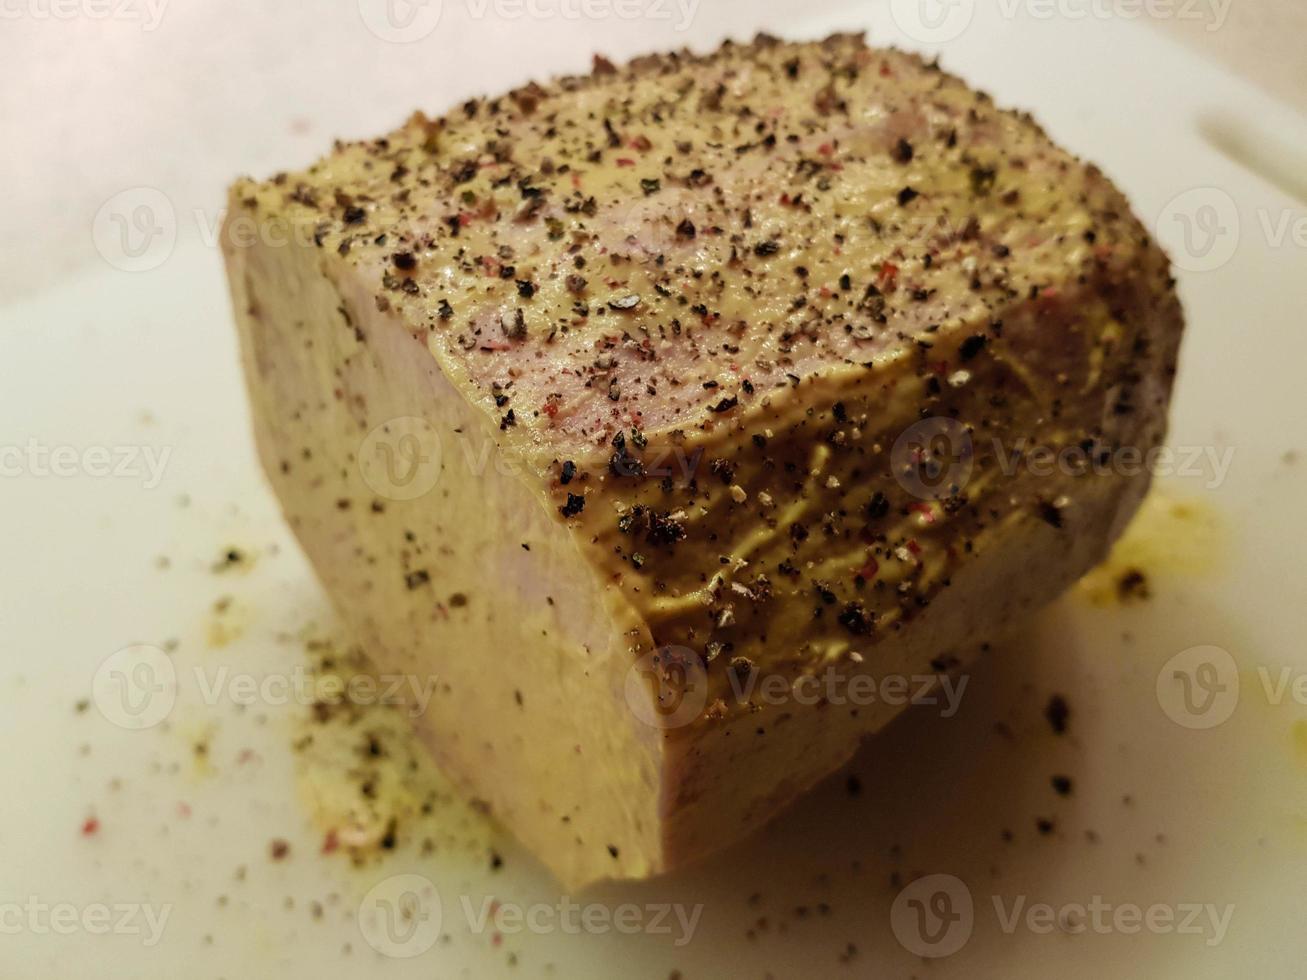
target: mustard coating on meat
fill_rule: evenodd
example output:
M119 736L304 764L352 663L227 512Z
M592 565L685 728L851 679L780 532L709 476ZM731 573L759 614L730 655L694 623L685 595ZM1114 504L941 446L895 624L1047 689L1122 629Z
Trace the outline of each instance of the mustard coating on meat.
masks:
M1166 259L1100 171L1056 147L1026 115L997 109L989 98L912 54L868 48L859 36L838 35L819 43L726 45L710 55L655 55L619 68L599 58L591 75L526 86L500 98L471 100L440 119L417 115L387 138L348 144L306 171L236 186L232 201L257 219L276 220L373 284L377 309L399 316L455 384L496 423L495 453L519 462L559 520L569 521L630 626L632 653L681 644L705 660L725 715L727 671L780 670L796 676L837 659L858 663L927 607L960 566L1017 523L1045 523L1050 547L1075 530L1077 499L1093 499L1111 474L1065 473L1035 479L1021 463L1025 448L1077 449L1088 459L1161 440L1180 323ZM901 447L903 432L933 419L944 444ZM342 305L343 325L361 319Z

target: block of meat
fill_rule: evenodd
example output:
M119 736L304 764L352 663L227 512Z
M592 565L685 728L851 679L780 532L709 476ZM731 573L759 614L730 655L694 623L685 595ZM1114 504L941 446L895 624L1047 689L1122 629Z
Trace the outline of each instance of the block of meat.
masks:
M726 44L713 53L657 55L469 102L436 119L418 115L388 137L343 145L309 169L233 186L223 242L261 458L288 520L341 613L383 672L438 678L418 729L441 765L572 888L598 879L647 876L696 860L766 822L902 709L887 681L963 670L972 649L1014 617L1053 598L1102 557L1144 495L1150 478L1134 458L1162 440L1182 321L1166 258L1105 176L1054 145L1036 125L911 54L869 48L858 35L817 42Z

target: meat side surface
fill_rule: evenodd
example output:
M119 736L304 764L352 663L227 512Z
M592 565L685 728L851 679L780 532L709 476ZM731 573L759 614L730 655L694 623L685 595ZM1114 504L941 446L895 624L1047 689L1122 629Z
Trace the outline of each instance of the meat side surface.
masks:
M922 59L841 34L817 43L728 43L709 55L660 54L466 103L435 119L419 114L387 137L342 145L309 169L232 187L223 243L261 459L291 525L341 613L382 672L438 679L418 729L441 765L570 886L663 872L708 854L763 824L902 710L902 699L868 696L903 678L957 679L980 644L1016 617L1052 599L1103 556L1146 492L1148 475L1113 462L1162 440L1182 321L1166 258L1104 175L1055 146L1028 116L1007 111Z

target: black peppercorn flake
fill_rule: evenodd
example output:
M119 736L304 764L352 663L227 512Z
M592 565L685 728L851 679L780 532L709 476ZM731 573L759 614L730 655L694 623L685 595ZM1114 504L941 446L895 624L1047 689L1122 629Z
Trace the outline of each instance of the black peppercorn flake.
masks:
M1045 716L1055 734L1061 735L1067 731L1070 714L1070 708L1064 697L1060 695L1052 695L1045 709Z
M959 356L962 361L968 361L975 357L985 346L988 338L982 334L978 334L967 337L962 343L959 348Z
M876 491L867 505L866 510L867 516L873 520L883 518L888 514L890 507L889 502L885 495L880 491Z
M845 605L838 618L839 623L847 630L854 635L865 635L873 631L874 623L874 615L870 613L858 602L850 602Z

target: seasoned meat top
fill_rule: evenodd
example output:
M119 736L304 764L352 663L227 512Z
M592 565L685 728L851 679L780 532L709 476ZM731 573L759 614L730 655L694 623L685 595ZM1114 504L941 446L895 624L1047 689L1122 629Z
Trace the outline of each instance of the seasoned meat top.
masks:
M913 55L868 47L859 35L837 35L818 43L790 44L763 37L702 56L682 53L641 58L622 68L596 57L593 74L526 86L499 98L471 100L438 120L418 115L387 138L344 145L306 171L239 185L235 196L253 211L285 217L325 252L343 256L374 288L379 308L398 310L451 375L469 385L511 441L524 437L547 448L605 446L620 431L714 430L778 388L796 387L832 370L859 370L910 346L928 352L933 334L957 327L994 335L1013 303L1056 302L1065 284L1124 274L1147 239L1114 188L1094 169L1054 146L1028 117L995 108L989 98Z
M439 534L424 542L405 525L387 570L410 591L437 581L443 560L460 570L487 565L512 590L544 587L581 555L631 656L673 649L666 674L697 660L708 666L709 726L755 710L730 687L760 669L799 679L831 666L894 670L898 636L959 582L976 595L976 577L1040 566L1050 550L1072 556L1062 568L1085 568L1117 533L1148 481L1140 462L1162 439L1182 320L1165 257L1101 173L1053 145L1037 126L912 55L868 48L858 36L841 36L793 45L763 38L700 57L685 53L643 58L621 68L597 58L593 73L467 103L440 120L417 116L385 139L346 145L305 172L235 187L232 215L296 233L294 248L230 249L254 373L286 397L264 411L270 432L325 423L336 436L326 448L282 436L272 470L364 529L400 510L359 496L358 471L404 461L365 450L378 428L441 470L439 493L410 512L436 522ZM1018 613L1020 590L996 589L996 610L943 605L944 615L986 623ZM494 511L494 494L521 484L542 506ZM927 634L941 672L957 662L955 644L935 623ZM486 521L496 541L459 554L455 543ZM259 339L273 336L294 356L269 355ZM444 451L424 452L424 431L436 431ZM567 527L547 551L539 535Z

